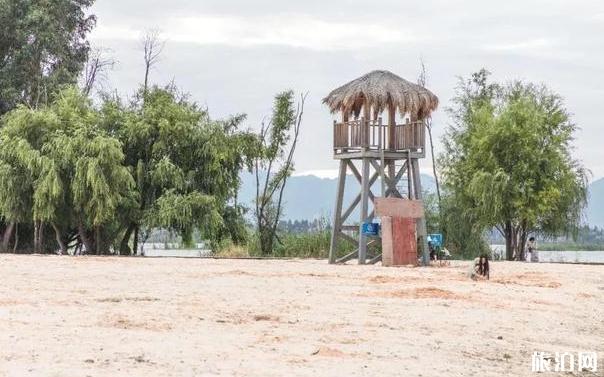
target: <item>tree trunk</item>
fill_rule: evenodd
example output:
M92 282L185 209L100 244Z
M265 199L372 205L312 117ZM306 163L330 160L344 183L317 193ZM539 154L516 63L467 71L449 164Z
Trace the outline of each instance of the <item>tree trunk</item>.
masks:
M431 153L433 173L435 181L436 188L438 200L439 212L439 219L442 214L441 207L441 196L440 187L436 166L435 155L433 142L431 122L429 119L429 124L427 124L427 127L431 149ZM442 224L442 219L441 222Z
M83 244L86 249L86 253L91 254L93 254L94 250L93 244L92 243L90 239L86 233L86 231L82 223L80 222L79 221L78 228L78 233Z
M37 253L39 249L39 223L36 219L34 222L34 233L33 238L34 236L33 245L33 253Z
M7 225L7 226L4 232L2 240L2 244L0 250L0 252L7 252L9 251L10 241L11 236L12 238L13 231L15 227L15 224L16 223L12 222Z
M512 235L512 226L510 222L506 222L504 229L505 238L506 246L506 259L509 261L513 260L513 256Z
M135 229L136 225L135 223L131 223L128 227L120 244L120 255L130 255L132 254L132 250L130 248L129 244L131 236Z
M94 241L96 245L95 247L96 251L96 255L100 255L104 253L103 252L101 245L101 228L100 226L96 226L95 228L94 226Z
M53 223L52 226L55 232L55 237L57 242L59 246L60 254L63 255L67 254L67 248L65 243L62 237L60 230L57 225Z
M519 232L519 239L517 247L518 249L519 261L524 261L526 260L526 256L524 252L525 247L528 235L528 233L525 226L523 225L522 225Z
M269 226L265 225L259 227L260 245L261 251L264 256L267 256L273 253L273 248L274 234Z
M135 257L138 253L138 246L139 230L139 226L137 225L135 225L134 232L134 237L133 244L132 255L135 255Z
M38 232L38 240L39 246L38 244L39 251L37 252L41 253L45 253L46 250L44 250L44 224L41 220L39 223Z
M512 237L511 241L512 243L512 247L513 253L512 260L518 260L518 254L517 250L518 240L518 228L514 226L512 226Z
M15 237L13 249L13 253L16 253L18 248L19 238L18 223L16 223L15 226Z

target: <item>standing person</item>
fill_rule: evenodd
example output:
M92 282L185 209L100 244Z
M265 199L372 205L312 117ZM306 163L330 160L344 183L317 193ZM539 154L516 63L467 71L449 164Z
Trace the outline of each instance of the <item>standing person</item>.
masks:
M526 263L527 262L535 262L537 261L536 248L536 244L535 237L530 237L528 242L527 243Z

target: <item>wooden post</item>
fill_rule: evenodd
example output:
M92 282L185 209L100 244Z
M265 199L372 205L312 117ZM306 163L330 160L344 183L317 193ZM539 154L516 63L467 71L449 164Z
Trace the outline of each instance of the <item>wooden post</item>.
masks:
M417 199L416 195L414 193L414 187L413 183L414 181L414 177L412 171L412 164L411 153L408 149L407 154L407 171L408 199Z
M389 137L388 148L392 150L395 148L395 137L396 115L396 107L392 102L388 107L388 131Z
M347 165L347 161L343 159L340 162L338 183L337 190L336 203L333 220L332 229L330 248L329 257L329 263L332 264L336 262L338 246L338 239L342 224L341 223L341 217L343 198L345 186Z
M363 107L363 118L361 126L363 138L363 147L367 148L369 146L370 136L369 138L370 133L370 129L369 125L371 117L371 107L367 99L365 99Z
M417 220L417 234L420 239L420 243L419 243L422 248L422 261L424 266L429 265L429 251L427 241L427 234L425 216L422 217ZM422 200L422 192L420 176L419 163L418 159L412 159L412 167L414 187L415 195L415 199Z
M362 170L361 205L361 209L359 229L359 251L358 258L359 264L366 264L367 254L367 236L363 234L362 229L362 224L368 220L369 180L369 171L370 163L368 158L362 158Z
M416 225L413 218L382 216L382 266L390 266L417 265L417 260Z

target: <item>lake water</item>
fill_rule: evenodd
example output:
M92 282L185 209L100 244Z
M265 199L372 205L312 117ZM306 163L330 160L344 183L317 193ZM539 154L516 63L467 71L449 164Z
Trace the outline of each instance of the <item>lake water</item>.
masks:
M558 251L538 250L538 260L542 263L600 263L604 264L604 251ZM491 245L492 253L501 257L505 256L505 245Z
M161 243L146 243L144 246L144 256L149 257L180 257L193 258L206 257L211 255L211 250L207 249L204 244L197 244L195 249L177 249L177 245L173 245Z
M538 256L539 262L544 263L599 263L604 264L604 251L556 251L538 250ZM171 245L156 243L144 244L145 257L175 257L198 258L211 256L211 250L207 249L204 244L198 244L195 249L179 249L175 248ZM494 255L498 255L500 259L504 259L505 251L505 245L490 245Z

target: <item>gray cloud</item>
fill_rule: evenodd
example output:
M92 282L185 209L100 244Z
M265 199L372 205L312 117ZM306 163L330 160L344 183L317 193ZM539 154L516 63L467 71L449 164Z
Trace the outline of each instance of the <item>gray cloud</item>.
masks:
M389 69L411 80L417 77L420 56L425 59L429 72L429 86L441 99L442 107L435 115L436 136L441 137L448 120L444 110L451 97L459 75L465 76L482 67L488 68L498 80L522 79L545 83L563 96L576 122L583 128L577 136L577 154L597 177L604 176L604 167L600 145L604 132L600 123L600 106L604 84L604 44L601 37L604 27L604 5L597 1L511 1L496 4L483 1L452 2L435 0L418 2L384 1L314 1L297 2L269 0L250 1L182 0L110 2L106 0L98 2L93 10L99 17L98 30L94 37L95 44L111 48L120 62L118 69L112 73L111 84L124 94L133 90L142 77L141 55L137 40L140 31L150 27L160 27L169 39L161 62L152 77L157 83L165 83L173 78L199 102L207 105L216 117L244 111L249 114L248 126L255 126L270 112L272 97L276 92L289 88L310 93L296 167L301 170L331 169L335 166L331 158L331 116L319 100L331 89L372 69Z

